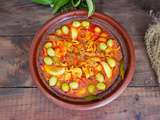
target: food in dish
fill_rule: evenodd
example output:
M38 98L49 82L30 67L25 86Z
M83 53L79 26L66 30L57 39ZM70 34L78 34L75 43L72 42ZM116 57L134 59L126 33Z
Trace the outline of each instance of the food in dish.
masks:
M47 39L43 46L42 50L40 53L40 68L47 83L51 88L63 93L68 96L80 98L92 95L96 95L106 90L112 85L114 81L120 73L120 63L123 58L121 48L115 37L106 30L98 25L86 20L75 20L65 24L56 29L55 31L48 35Z

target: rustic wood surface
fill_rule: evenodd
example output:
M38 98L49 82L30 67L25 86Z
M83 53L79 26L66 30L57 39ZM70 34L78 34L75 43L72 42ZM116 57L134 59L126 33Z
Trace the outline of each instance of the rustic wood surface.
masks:
M39 91L36 86L32 81L31 77L29 73L28 64L28 54L29 50L32 40L34 34L41 26L44 23L49 19L53 17L52 13L48 7L41 6L31 3L31 0L11 0L13 1L0 0L0 69L0 120L69 120L160 120L160 89L158 86L155 74L152 70L146 53L143 39L145 31L152 22L152 18L150 17L142 10L131 0L97 0L97 11L99 11L110 15L120 23L121 23L128 32L132 38L134 43L136 55L136 71L133 80L129 86L121 96L107 106L91 111L82 112L76 111L67 110L56 105L52 103L46 98Z

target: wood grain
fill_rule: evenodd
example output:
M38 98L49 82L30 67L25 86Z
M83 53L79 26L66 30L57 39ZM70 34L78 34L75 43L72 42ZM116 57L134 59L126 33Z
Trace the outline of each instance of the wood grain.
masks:
M27 86L31 86L32 84L32 83L28 68L28 57L29 57L28 53L32 39L31 37L15 37L7 38L1 37L0 40L0 77L0 87L8 87Z
M12 2L9 2L5 0L1 0L0 15L0 35L32 35L39 29L41 25L49 19L53 17L53 15L48 7L41 6L31 3L31 0L12 0ZM128 0L97 0L97 11L100 11L105 13L108 14L114 18L125 27L130 34L135 35L143 35L147 28L149 23L151 22L151 18L141 10L136 7L133 3Z
M159 112L160 110L160 103L159 101L160 97L159 88L151 88L153 87L145 88L131 88L133 87L126 89L124 93L118 98L114 101L106 106L95 110L89 111L75 111L64 109L63 109L52 103L46 98L41 94L37 88L27 88L23 89L19 88L7 88L9 89L0 88L0 106L1 120L63 120L65 117L65 120L119 120L140 120L135 117L139 116L141 120L159 120L160 118Z

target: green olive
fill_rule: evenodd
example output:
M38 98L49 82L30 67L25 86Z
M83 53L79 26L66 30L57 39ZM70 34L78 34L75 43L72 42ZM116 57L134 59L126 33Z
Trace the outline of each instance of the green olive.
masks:
M64 92L68 92L69 90L70 89L68 84L67 83L63 83L61 88Z
M90 94L94 94L96 90L96 87L93 85L89 85L87 89Z
M62 26L62 32L65 34L69 34L69 30L68 26Z
M104 82L104 77L101 73L97 73L96 76L96 80L99 82Z
M110 47L114 46L113 45L113 40L111 39L110 38L107 42L107 46Z
M107 45L104 43L100 43L99 45L99 49L103 51L107 48Z
M83 21L82 24L83 27L88 28L89 28L90 24L88 21Z
M48 48L47 50L47 54L52 57L55 56L55 50L54 52L53 48Z
M44 47L47 48L48 48L52 47L52 43L50 42L46 42L48 43L45 43Z
M110 66L111 67L115 67L116 65L116 61L112 58L107 58L107 62Z
M53 76L49 79L49 86L55 86L57 82L57 77Z
M103 92L106 88L106 85L104 83L100 82L96 85L96 86L98 90L102 90Z
M71 89L78 89L79 86L78 82L71 82L69 85Z
M81 23L78 21L73 21L72 26L75 27L80 27Z
M47 57L44 58L44 63L47 65L52 65L53 63L52 59L51 58L47 56Z

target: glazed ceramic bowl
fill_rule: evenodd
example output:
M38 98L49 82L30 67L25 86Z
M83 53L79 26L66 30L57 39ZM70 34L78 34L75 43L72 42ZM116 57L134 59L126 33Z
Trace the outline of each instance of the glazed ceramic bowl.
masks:
M45 96L49 98L54 103L67 108L77 110L85 110L94 109L105 105L109 103L118 97L124 90L130 82L133 76L135 69L135 56L133 44L131 39L127 33L121 25L112 18L110 16L99 13L96 12L94 15L88 18L87 16L87 12L85 11L74 11L56 16L51 19L47 22L42 27L36 34L33 40L33 42L30 51L30 56L29 61L31 74L33 79L37 85L39 89L43 92ZM57 28L66 23L67 22L72 21L75 20L88 20L95 24L96 24L100 26L105 30L109 31L118 41L121 47L122 52L123 54L125 71L125 75L123 81L120 76L117 78L111 87L101 94L95 99L94 100L90 99L87 100L71 98L56 92L47 85L39 68L39 61L38 63L39 54L42 48L42 46L47 39L47 36Z

